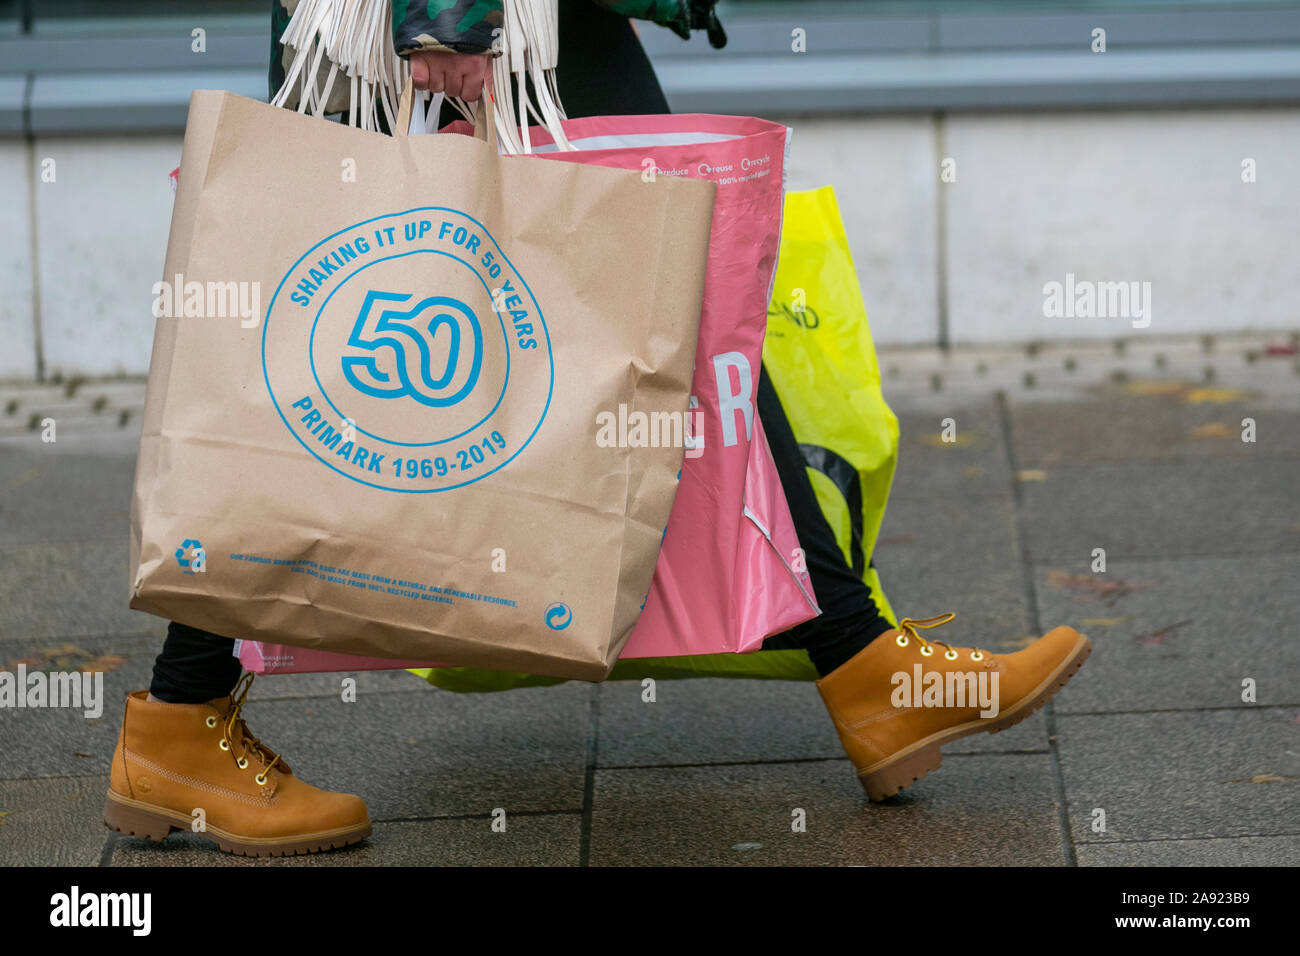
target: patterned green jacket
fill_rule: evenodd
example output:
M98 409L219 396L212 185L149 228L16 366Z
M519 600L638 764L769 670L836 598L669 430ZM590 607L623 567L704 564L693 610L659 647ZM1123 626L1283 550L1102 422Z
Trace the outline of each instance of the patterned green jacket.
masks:
M479 54L492 52L493 30L501 25L503 17L501 0L393 0L393 33L395 49L402 55L423 50ZM692 29L708 31L711 43L717 48L726 41L713 9L716 0L591 0L596 4L628 18L648 20L669 28L683 38L689 38ZM272 0L272 44L269 82L271 94L278 90L284 79L285 61L284 50L279 41L299 0Z

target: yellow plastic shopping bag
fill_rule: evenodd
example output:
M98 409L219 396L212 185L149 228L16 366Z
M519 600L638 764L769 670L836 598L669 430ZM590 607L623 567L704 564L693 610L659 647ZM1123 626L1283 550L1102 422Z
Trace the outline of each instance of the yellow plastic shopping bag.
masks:
M865 309L832 187L786 194L779 256L762 358L803 452L818 501L848 562L870 586L877 606L887 619L896 621L870 560L884 512L897 459L899 423L882 396L879 371ZM608 680L625 680L718 677L812 680L818 676L804 650L767 650L751 653L618 660ZM427 668L414 671L439 688L464 692L491 691L559 683L552 677L470 668Z
M803 453L819 503L850 566L869 583L882 614L895 620L869 561L883 517L896 464L899 434L897 419L883 399L879 370L866 313L832 186L786 195L782 242L769 313L763 360Z

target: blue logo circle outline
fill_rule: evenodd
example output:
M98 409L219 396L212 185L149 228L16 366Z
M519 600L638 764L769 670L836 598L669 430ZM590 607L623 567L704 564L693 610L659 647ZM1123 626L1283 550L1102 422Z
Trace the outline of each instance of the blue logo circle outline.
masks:
M317 461L349 480L383 491L411 494L430 494L459 489L480 481L506 466L528 446L545 420L554 392L555 367L552 344L544 315L535 297L523 276L504 253L490 232L472 216L450 207L415 207L399 212L382 214L350 225L324 238L301 256L286 272L276 287L264 318L261 340L261 357L264 383L277 413L290 434ZM533 304L537 320L545 336L549 372L547 398L538 422L512 455L493 468L465 482L438 488L394 488L369 482L347 473L317 455L293 429L284 414L270 384L265 362L266 338L272 312L285 283L292 274L316 249L340 235L372 222L426 211L450 212L461 216L478 226L492 243L500 257L519 280Z
M315 367L313 343L318 320L331 297L350 280L371 266L390 260L418 254L433 254L447 256L464 265L483 285L490 299L491 291L478 273L460 258L441 250L420 249L384 257L360 267L343 279L336 288L332 290L322 303L313 321L308 339L308 356L313 378L329 406L343 419L352 420L339 409L321 383ZM361 428L353 421L356 431L369 437L395 446L418 448L431 447L458 440L478 428L491 418L502 402L508 389L509 374L511 365L509 334L505 328L501 313L494 310L500 324L506 348L506 372L501 392L491 410L477 422L457 435L431 442L401 442L371 433Z
M573 617L572 607L562 602L553 602L544 610L544 622L549 629L558 631L565 629L572 623ZM565 613L563 616L563 623L557 624L552 624L553 610L562 609Z

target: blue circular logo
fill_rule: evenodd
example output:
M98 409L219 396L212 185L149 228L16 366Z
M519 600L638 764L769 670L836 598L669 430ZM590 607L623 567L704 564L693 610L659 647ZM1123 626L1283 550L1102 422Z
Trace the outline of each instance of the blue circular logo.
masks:
M572 621L572 609L566 604L556 601L547 607L544 616L547 627L553 630L562 630L568 627Z
M281 281L269 305L262 336L263 372L274 405L295 439L324 465L357 482L392 491L423 494L463 487L504 467L527 446L545 418L553 391L554 369L548 330L536 298L487 230L469 215L444 207L425 207L366 220L330 236L302 255Z

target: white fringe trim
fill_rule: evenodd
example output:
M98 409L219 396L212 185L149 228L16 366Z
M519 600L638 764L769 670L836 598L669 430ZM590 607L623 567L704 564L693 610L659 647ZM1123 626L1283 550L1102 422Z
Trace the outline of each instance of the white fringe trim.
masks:
M286 68L285 82L270 101L274 106L291 106L296 98L297 111L319 117L342 110L342 82L348 86L347 108L352 125L371 131L379 129L379 110L383 111L389 130L394 127L400 95L411 74L408 63L394 51L391 28L391 0L300 0L280 41L293 56ZM544 127L561 149L575 149L565 136L560 122L567 118L561 103L555 77L558 54L558 0L503 0L504 22L494 48L501 51L492 63L496 126L503 153L533 153L528 127L530 120ZM474 112L462 98L451 98L452 105L471 120ZM532 79L534 97L526 96L524 78ZM517 100L511 93L512 73L519 91Z

